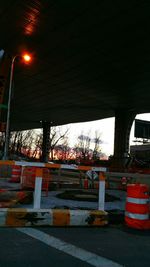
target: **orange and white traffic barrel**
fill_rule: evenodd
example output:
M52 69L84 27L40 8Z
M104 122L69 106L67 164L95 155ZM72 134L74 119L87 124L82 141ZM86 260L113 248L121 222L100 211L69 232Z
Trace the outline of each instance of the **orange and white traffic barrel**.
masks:
M88 189L88 181L87 177L85 177L84 182L84 189Z
M15 165L13 165L12 167L11 180L10 178L9 182L20 182L21 170L21 166Z
M150 201L149 194L149 187L145 184L128 184L127 187L127 197L126 202L125 219L126 225L133 228L140 229L150 229L149 204L149 199Z
M22 184L22 188L30 188L34 189L35 188L36 174L36 170L40 168L38 168L34 167L25 167L23 170L22 181L21 186ZM42 170L42 190L45 191L46 191L46 196L48 196L49 185L50 181L50 173L48 168L41 168L39 169Z

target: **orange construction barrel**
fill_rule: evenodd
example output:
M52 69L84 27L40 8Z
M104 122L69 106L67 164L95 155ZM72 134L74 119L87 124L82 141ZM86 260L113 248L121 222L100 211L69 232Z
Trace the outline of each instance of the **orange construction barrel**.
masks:
M88 189L88 181L87 177L85 177L84 182L84 189Z
M12 167L11 180L10 178L9 182L15 182L13 183L17 182L20 182L21 170L21 166L15 165L13 165Z
M138 229L150 229L149 207L149 199L150 201L149 194L149 187L145 184L128 184L127 187L127 195L125 213L125 221L127 226Z
M34 167L30 167L26 166L23 171L22 180L22 188L33 188L34 190L35 186L36 172L36 170L38 168ZM39 168L42 169L42 190L45 191L46 191L46 195L48 196L49 185L50 181L50 173L48 168Z

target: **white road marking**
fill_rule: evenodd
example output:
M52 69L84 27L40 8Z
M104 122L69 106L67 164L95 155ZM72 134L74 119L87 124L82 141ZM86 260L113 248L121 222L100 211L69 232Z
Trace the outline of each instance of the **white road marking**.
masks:
M52 236L41 231L37 230L33 228L16 228L17 230L34 238L52 247L70 255L76 258L86 262L96 267L122 267L124 266L117 263L103 257L102 257L90 252L66 242Z

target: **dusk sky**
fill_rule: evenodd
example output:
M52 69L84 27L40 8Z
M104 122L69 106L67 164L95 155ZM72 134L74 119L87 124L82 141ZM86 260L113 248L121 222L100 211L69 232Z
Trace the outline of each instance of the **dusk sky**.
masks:
M101 137L101 139L103 143L101 144L102 152L109 156L109 155L113 154L114 136L114 123L115 121L114 116L113 118L109 118L100 120L93 121L91 122L77 123L65 125L62 127L68 127L69 129L69 142L70 146L72 146L77 142L77 138L81 133L85 135L89 135L92 139L94 137L95 133L95 131L98 131L100 133ZM137 119L148 120L150 120L150 113L145 113L147 114L141 114L136 116ZM134 122L133 124L130 137L130 144L136 144L132 141L135 139L134 136Z

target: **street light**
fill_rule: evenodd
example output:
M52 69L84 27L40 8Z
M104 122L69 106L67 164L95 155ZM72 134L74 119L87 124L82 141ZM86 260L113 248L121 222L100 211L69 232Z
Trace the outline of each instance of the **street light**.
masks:
M25 63L29 63L31 60L31 56L28 54L26 53L22 55L22 57Z
M8 159L9 142L9 138L10 122L10 112L11 100L12 90L12 86L14 71L14 65L16 58L21 57L24 61L25 63L29 63L31 60L31 56L27 53L22 54L24 55L16 55L12 57L10 69L10 75L9 86L8 103L7 112L6 129L5 139L4 152L3 158L4 160Z

